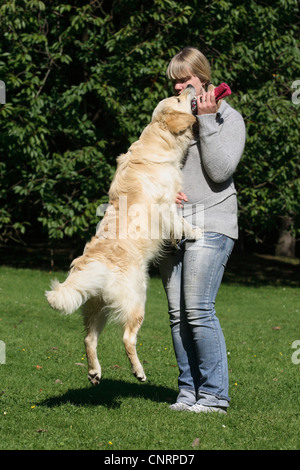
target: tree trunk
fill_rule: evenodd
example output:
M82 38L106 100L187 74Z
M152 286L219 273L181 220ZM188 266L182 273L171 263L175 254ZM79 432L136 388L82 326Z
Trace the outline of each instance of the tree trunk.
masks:
M292 217L286 215L281 218L281 224L280 231L277 243L275 249L275 254L278 256L295 257L295 238L292 233L291 227L293 222Z

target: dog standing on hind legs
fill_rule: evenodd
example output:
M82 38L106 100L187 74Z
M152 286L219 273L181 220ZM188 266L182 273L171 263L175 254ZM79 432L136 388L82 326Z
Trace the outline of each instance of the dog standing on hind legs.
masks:
M162 253L164 242L169 239L177 239L184 236L189 239L199 239L203 232L198 228L194 228L178 215L175 201L176 195L181 189L181 163L188 149L192 135L192 126L196 120L191 111L191 102L195 94L195 89L191 85L179 96L163 99L154 110L150 124L143 131L138 141L133 143L126 154L119 156L117 162L117 169L109 191L109 206L92 240L86 244L83 255L77 258L72 262L69 274L65 282L52 281L52 290L45 293L50 306L69 315L83 305L83 315L86 331L85 344L88 363L88 377L92 384L97 385L101 378L101 368L97 355L98 338L108 319L116 320L123 325L123 342L133 373L139 381L146 381L146 376L137 355L136 348L137 335L144 318L149 263Z

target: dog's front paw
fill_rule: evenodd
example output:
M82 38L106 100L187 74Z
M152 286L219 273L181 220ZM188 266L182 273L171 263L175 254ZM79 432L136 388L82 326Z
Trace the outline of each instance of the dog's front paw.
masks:
M91 370L88 374L88 380L95 386L99 385L101 378L101 373L97 372L99 371Z
M193 230L194 239L197 240L201 239L203 237L203 233L202 229L198 228L194 229Z
M198 227L194 227L188 222L184 219L182 219L183 221L183 229L184 235L186 239L194 240L198 240L202 238L203 237L203 233L202 229Z
M185 233L186 238L192 240L198 240L202 238L203 237L203 233L202 229L198 228L194 228L190 230L186 230Z

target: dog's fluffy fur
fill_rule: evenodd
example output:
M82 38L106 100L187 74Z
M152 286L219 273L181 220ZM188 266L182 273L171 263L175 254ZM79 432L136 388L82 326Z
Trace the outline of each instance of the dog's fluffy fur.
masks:
M101 376L101 369L97 356L97 344L99 335L109 317L118 320L124 327L123 342L135 376L141 381L146 381L145 373L136 353L136 344L137 334L143 321L149 263L162 251L164 234L170 232L170 239L182 231L188 239L197 239L201 237L201 229L194 229L178 215L174 201L177 194L181 189L181 162L188 148L192 134L192 126L196 121L191 112L191 100L194 95L194 87L188 87L179 97L172 97L162 100L153 112L151 123L144 129L138 141L132 144L127 153L118 157L117 169L109 191L110 205L97 231L96 235L86 246L83 254L72 262L71 269L65 282L53 281L51 291L46 292L47 300L52 307L68 314L73 312L83 305L83 313L86 330L85 344L89 370L89 380L95 385L99 383ZM121 204L126 202L126 220L121 220ZM145 225L152 228L152 233L143 233Z

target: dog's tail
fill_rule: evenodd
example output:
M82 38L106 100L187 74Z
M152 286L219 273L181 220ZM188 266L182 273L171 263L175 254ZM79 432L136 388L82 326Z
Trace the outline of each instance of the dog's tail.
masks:
M96 261L94 261L87 264L83 270L75 269L71 270L67 279L62 284L57 280L52 281L51 286L52 290L44 292L51 307L60 311L66 314L70 314L75 311L90 298L99 295L105 287L109 274L108 269L105 265Z

